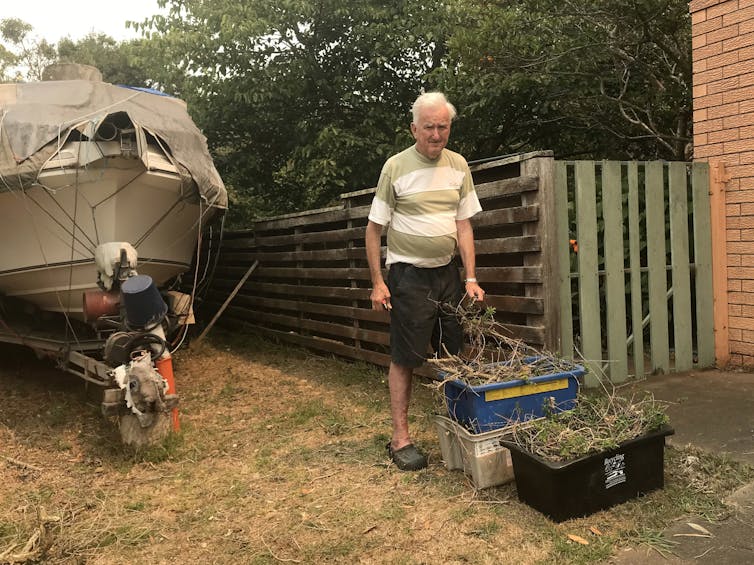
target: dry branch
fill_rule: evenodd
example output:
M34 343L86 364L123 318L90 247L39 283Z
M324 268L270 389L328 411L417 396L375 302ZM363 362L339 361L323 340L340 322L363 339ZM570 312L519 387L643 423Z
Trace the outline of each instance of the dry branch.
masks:
M482 309L475 303L468 304L463 302L456 306L448 304L439 305L444 313L454 315L458 318L468 345L460 355L450 355L446 350L443 356L428 359L428 363L437 368L441 378L439 383L433 386L441 387L444 382L458 380L470 386L474 386L516 380L525 380L537 376L568 371L573 369L572 363L531 347L522 340L509 337L509 332L495 318L495 308Z
M24 468L29 469L40 472L43 470L38 467L22 461L17 459L2 455L0 455L0 459L1 458L17 466Z

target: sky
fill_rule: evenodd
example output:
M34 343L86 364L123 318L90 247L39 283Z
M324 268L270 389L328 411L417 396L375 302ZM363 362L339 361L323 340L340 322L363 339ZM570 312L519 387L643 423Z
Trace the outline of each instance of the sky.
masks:
M71 0L65 1L55 0L2 0L0 11L0 19L16 17L34 26L32 34L53 43L67 36L74 40L80 39L92 32L106 34L119 41L141 37L135 30L126 28L125 23L128 19L139 22L157 13L165 13L158 6L157 0Z

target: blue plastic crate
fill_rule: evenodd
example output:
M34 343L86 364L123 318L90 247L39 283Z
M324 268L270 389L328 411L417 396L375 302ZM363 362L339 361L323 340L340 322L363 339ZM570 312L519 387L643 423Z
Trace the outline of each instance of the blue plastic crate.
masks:
M482 433L503 427L514 421L524 421L544 416L548 412L559 412L573 408L579 389L579 378L585 374L585 370L581 365L573 364L569 370L563 371L560 362L559 372L517 380L473 386L461 381L449 381L444 384L444 392L449 416L475 433ZM539 358L527 358L524 362L533 363Z

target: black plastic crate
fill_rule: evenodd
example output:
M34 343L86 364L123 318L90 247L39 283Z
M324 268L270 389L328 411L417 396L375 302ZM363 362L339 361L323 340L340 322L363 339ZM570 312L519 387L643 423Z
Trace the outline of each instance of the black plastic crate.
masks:
M618 448L586 456L566 462L550 462L521 449L517 444L507 440L501 440L502 444L510 450L519 499L557 522L588 515L660 488L664 487L664 455L665 437L674 433L672 427L666 426L659 430L621 444Z

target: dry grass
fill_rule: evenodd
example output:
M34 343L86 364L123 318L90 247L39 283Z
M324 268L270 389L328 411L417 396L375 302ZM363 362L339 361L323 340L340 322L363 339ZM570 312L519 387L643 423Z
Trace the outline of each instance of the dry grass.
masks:
M197 351L183 351L174 362L181 403L182 432L161 446L139 454L121 447L116 429L99 415L98 399L86 394L82 383L15 349L0 351L0 519L0 563L20 554L38 532L28 551L37 561L51 564L192 563L243 564L292 563L499 563L502 555L511 563L589 563L603 561L620 547L640 540L635 532L660 529L673 518L701 506L712 512L721 508L722 495L752 474L726 461L710 467L699 464L689 473L687 455L670 450L667 489L593 516L556 525L517 500L513 483L476 492L461 472L445 470L431 416L437 408L432 391L416 383L410 416L417 442L430 453L430 466L419 473L402 473L389 463L384 448L389 436L388 396L384 370L316 356L251 338L228 338L217 333ZM591 543L586 547L569 541L568 533L586 537ZM726 481L710 480L709 474L728 476ZM603 535L589 533L594 525Z
M560 462L615 448L622 443L659 429L669 423L665 406L649 395L638 399L621 397L613 393L602 392L595 394L579 394L574 409L547 415L543 418L528 422L511 424L511 440L525 450L549 461Z

